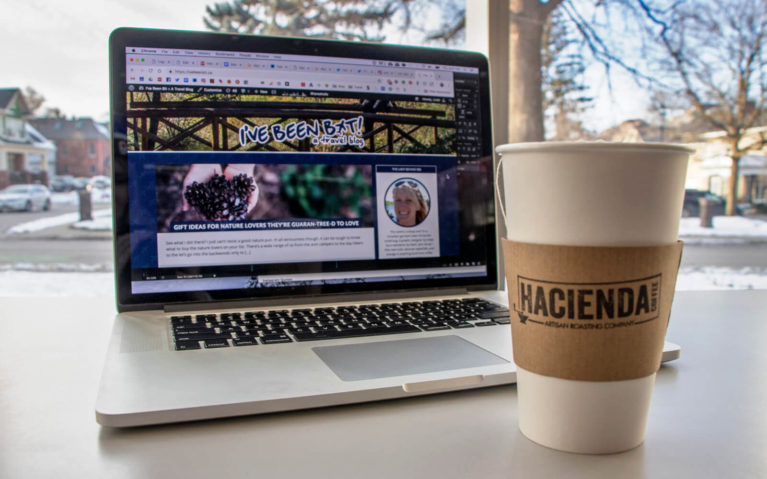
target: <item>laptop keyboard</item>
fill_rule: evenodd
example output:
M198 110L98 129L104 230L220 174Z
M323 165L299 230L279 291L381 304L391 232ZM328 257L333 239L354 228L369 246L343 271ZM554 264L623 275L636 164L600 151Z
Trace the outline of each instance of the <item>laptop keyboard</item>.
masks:
M478 298L467 298L432 301L391 303L351 306L325 307L306 309L278 310L173 316L171 322L176 350L264 345L300 341L324 340L342 338L493 326L501 324L509 324L509 309Z

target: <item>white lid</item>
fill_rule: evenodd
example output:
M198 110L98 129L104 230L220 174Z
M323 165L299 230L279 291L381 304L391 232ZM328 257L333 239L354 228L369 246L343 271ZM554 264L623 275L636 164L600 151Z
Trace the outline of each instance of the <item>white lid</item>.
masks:
M497 153L543 152L546 151L603 151L608 150L620 152L637 151L656 151L681 152L689 154L695 150L685 145L666 143L632 143L600 141L549 141L547 142L530 142L507 144L501 145L496 148Z

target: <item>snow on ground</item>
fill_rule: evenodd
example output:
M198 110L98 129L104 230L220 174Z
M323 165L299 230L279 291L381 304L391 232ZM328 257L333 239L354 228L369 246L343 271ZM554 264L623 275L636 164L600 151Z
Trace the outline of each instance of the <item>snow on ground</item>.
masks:
M114 296L114 277L112 273L92 273L70 272L47 273L26 271L1 271L0 276L0 296L12 297L51 296L98 297Z
M80 217L79 212L74 212L61 215L39 219L13 226L6 231L6 234L18 234L36 232L58 226L73 224L79 221ZM111 209L100 209L92 212L94 220L106 217L109 218L109 229L111 229Z
M0 272L17 271L43 273L78 272L92 273L95 272L113 272L113 263L107 263L98 264L90 263L43 263L15 262L17 263L0 264Z
M79 229L89 230L94 231L112 231L112 216L110 211L108 215L98 216L98 217L94 215L94 219L86 221L80 221L72 224L72 228Z
M767 237L767 221L737 216L730 217L724 216L717 216L712 219L713 228L705 228L700 226L700 218L681 218L679 237L693 236L714 237L733 237L746 238Z
M743 240L762 238L767 238L767 221L752 218L718 216L713 218L713 228L700 227L700 218L682 218L680 223L679 236L684 240L699 243L709 238L718 241L722 239ZM15 234L40 231L51 227L72 224L74 228L103 231L112 229L111 214L111 209L100 209L93 212L94 220L90 222L79 222L79 213L72 213L43 219L17 225L9 229L6 234ZM74 205L77 201L76 193L54 193L54 198L59 197L58 202L65 201L70 195L74 195Z
M756 289L767 289L767 268L761 268L747 267L739 269L726 267L718 267L709 266L705 267L682 267L679 272L676 287L677 291L698 290Z
M53 204L64 205L79 205L79 193L75 191L61 193L61 192L51 194L51 199ZM111 203L111 190L95 188L91 190L91 201L95 204L107 204Z
M90 297L114 297L114 275L109 272L44 272L11 270L9 271L0 271L0 297L61 296ZM680 272L677 281L677 291L704 290L716 290L767 289L767 270L755 268L736 269L721 267L706 267L702 268L683 268Z
M104 271L104 265L39 265L19 263L0 266L0 296L37 296L42 295L65 296L113 296L113 273ZM767 268L685 267L680 269L676 290L763 289L767 289ZM701 228L699 218L683 218L680 225L680 237L687 242L694 241L740 241L759 238L767 238L767 221L740 217L714 217L713 228ZM105 208L93 211L94 221L79 222L79 213L72 213L38 220L14 226L6 233L15 234L39 231L56 226L69 224L76 228L92 230L111 230L111 209ZM69 201L78 202L76 193L54 194L54 201L58 203Z

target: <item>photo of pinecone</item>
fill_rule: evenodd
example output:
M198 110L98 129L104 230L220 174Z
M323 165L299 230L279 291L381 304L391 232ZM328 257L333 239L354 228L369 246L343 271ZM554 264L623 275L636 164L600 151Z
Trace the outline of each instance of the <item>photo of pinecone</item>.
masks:
M200 213L206 220L242 220L248 212L248 205L249 197L256 187L251 176L244 174L235 175L230 181L222 175L215 174L205 183L194 182L185 189L184 195L188 203Z

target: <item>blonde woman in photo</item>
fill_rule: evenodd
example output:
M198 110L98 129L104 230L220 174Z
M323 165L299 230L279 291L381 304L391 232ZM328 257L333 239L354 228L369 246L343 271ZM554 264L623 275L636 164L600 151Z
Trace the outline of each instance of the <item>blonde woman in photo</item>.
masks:
M400 181L394 185L393 192L395 220L400 226L414 226L421 223L426 217L429 211L429 207L416 183L412 181Z

